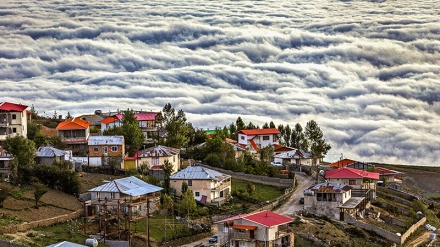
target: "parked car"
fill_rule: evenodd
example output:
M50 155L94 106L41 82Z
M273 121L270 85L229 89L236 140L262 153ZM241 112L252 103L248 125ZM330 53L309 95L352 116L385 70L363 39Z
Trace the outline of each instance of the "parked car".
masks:
M270 165L277 166L282 166L282 163L278 161L274 161L270 163L272 164Z
M209 237L209 243L217 243L218 239L218 236L217 235L213 235L210 239Z

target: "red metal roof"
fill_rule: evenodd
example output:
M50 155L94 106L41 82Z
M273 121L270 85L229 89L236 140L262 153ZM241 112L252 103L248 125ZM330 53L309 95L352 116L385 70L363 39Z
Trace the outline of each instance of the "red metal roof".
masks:
M402 172L397 171L381 167L377 167L375 168L376 172L377 172L381 175L393 175L402 174Z
M237 132L239 134L252 135L256 135L273 134L281 134L281 133L278 129L274 128L269 128L265 129L255 129L241 130Z
M81 129L85 129L89 128L90 124L90 122L79 118L72 118L74 119L69 119L62 122L57 125L56 130L70 130Z
M157 112L137 112L139 113L135 113L135 116L138 121L154 121L157 114ZM113 116L119 120L122 121L123 117L123 113L119 113Z
M232 221L239 219L246 219L248 220L267 227L275 226L279 225L286 224L293 221L293 219L292 218L277 214L267 210L266 211L256 212L240 215L235 216L216 222L217 223Z
M1 102L0 105L0 110L9 111L21 112L25 110L28 106L7 102Z
M99 121L100 122L106 124L112 123L116 121L116 118L111 116L109 117L107 117Z
M340 168L345 167L355 162L355 160L353 160L345 158L345 159L340 160L333 163L329 164L329 167L336 168Z
M325 174L325 178L368 178L376 180L379 180L379 173L360 170L352 168L344 167L345 168L341 168L333 170L327 171Z

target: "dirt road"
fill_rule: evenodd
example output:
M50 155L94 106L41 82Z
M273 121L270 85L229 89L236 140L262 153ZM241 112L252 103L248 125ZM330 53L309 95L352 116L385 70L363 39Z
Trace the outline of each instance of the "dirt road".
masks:
M297 181L297 187L290 198L279 208L273 211L276 213L284 215L290 215L297 211L301 210L303 209L303 205L299 203L299 199L304 196L303 195L304 190L305 190L314 184L314 178L308 176L304 173L297 172L296 175Z

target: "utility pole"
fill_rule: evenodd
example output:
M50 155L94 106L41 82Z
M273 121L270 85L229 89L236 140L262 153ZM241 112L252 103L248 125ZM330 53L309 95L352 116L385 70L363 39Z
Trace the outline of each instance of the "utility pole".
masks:
M145 246L150 247L149 240L150 240L149 233L149 203L148 194L147 197L147 208L146 223L146 241L147 245Z

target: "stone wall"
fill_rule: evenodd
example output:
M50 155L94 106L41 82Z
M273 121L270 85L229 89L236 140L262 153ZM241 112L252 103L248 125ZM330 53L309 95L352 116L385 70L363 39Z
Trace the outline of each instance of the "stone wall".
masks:
M391 188L387 188L379 186L377 188L378 191L382 191L386 193L390 193L398 197L403 198L410 201L415 200L419 200L419 197L413 194L408 192L395 189Z
M281 188L289 188L294 187L294 179L285 179L270 177L255 175L250 174L246 174L242 172L236 172L229 170L227 170L220 168L208 166L203 166L209 169L215 170L222 173L229 175L236 179L243 180L255 183L261 184L278 187Z
M18 224L6 226L0 226L0 233L4 234L5 233L12 233L24 231L34 228L38 227L54 225L55 224L65 222L69 220L74 219L80 217L83 212L83 209L80 209L76 211L71 213L58 216L51 218L41 220L37 221L22 223L23 224Z
M406 199L401 198L396 195L392 195L378 191L377 192L377 196L391 200L392 200L398 203L408 206L412 207L412 202Z
M386 230L373 225L358 221L352 217L346 217L345 221L348 223L360 228L367 230L372 231L381 236L392 242L397 244L402 245L410 235L426 222L426 217L424 217L414 224L404 233L400 236Z

